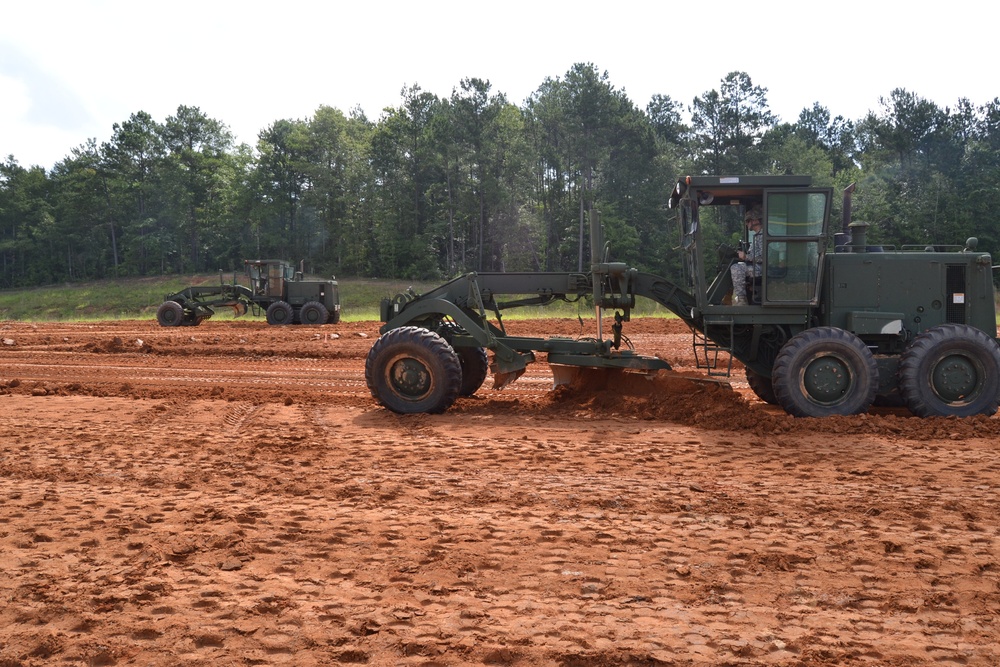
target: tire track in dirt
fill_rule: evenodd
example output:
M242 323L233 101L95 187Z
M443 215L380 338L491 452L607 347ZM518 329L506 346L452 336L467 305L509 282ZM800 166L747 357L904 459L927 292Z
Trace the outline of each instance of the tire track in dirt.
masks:
M997 420L916 420L889 413L842 420L791 420L737 394L698 389L665 394L663 405L650 396L651 381L591 391L550 393L543 363L531 368L522 394L485 390L445 414L398 416L376 407L365 389L334 397L325 388L342 372L360 372L369 338L315 339L303 328L278 333L262 328L200 327L201 344L122 324L89 341L75 326L59 328L80 349L47 366L71 368L46 395L33 395L27 375L0 395L0 598L0 660L12 664L297 664L675 664L817 665L822 664L996 664L1000 598L1000 472L993 429ZM45 346L42 326L0 353L0 380L7 381L26 344ZM112 352L106 336L143 338L150 352ZM688 335L649 333L649 346L689 345ZM102 363L135 374L125 378L101 370ZM285 366L291 383L276 381Z

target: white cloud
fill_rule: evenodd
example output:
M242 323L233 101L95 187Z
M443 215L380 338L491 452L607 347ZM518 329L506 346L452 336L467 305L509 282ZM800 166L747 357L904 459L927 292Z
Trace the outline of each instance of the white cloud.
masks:
M0 100L4 100L0 105L0 123L4 125L23 122L31 105L31 100L25 83L21 80L6 76L0 75Z
M729 0L694 6L583 0L572 4L514 0L499 4L456 1L353 3L294 0L268 5L202 0L145 3L117 0L39 0L7 6L0 27L0 90L3 94L0 155L13 153L20 163L50 167L90 137L106 142L116 124L143 110L161 122L181 105L195 106L231 127L239 140L254 143L258 132L279 118L307 118L323 103L348 112L358 104L374 120L385 106L398 105L402 87L413 84L445 97L467 76L491 80L492 88L519 105L548 77L562 77L575 62L594 63L641 108L657 92L689 105L694 97L717 87L729 71L746 71L756 85L767 87L771 109L785 121L795 121L800 110L818 101L833 113L854 120L879 107L877 99L899 86L947 107L963 96L980 105L996 97L989 77L972 75L967 63L992 61L988 21L963 25L961 67L945 57L944 30L909 3L842 0L833 6L778 0L750 5Z

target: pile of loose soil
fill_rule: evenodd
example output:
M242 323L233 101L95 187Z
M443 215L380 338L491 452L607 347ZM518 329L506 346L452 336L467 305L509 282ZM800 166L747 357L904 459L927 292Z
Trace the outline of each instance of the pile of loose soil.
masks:
M574 416L592 418L623 417L671 422L711 430L739 430L764 435L807 429L811 432L865 434L923 439L1000 438L1000 421L987 416L964 418L918 418L901 409L878 411L856 416L798 419L734 390L728 382L715 380L702 375L663 371L653 374L589 370L579 374L574 382L556 388L548 395L546 409L551 412L571 412Z

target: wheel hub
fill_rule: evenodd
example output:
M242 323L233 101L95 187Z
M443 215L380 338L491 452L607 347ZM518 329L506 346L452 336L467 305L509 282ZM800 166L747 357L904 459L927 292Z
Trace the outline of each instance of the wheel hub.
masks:
M936 394L946 401L952 403L968 399L975 391L979 383L979 375L975 366L969 358L961 355L949 355L936 365L931 376L932 387Z
M850 387L852 381L850 371L846 364L839 358L830 356L822 356L812 361L806 365L803 375L803 382L805 394L818 403L831 404L843 398Z
M404 357L393 361L389 366L389 381L397 393L410 399L417 400L427 395L431 390L433 384L431 375L427 368L420 361L408 357Z

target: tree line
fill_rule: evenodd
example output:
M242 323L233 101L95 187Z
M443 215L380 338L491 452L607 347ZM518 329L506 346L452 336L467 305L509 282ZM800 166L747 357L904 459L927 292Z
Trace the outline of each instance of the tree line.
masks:
M689 104L658 94L640 109L594 65L577 63L561 77L547 78L520 107L479 78L463 79L446 98L413 86L402 90L400 103L372 121L361 111L320 106L308 119L280 119L260 131L255 145L236 144L226 124L186 105L161 122L141 110L113 127L108 141L88 140L51 169L20 166L13 155L0 162L0 287L18 287L106 278L234 270L247 258L305 259L307 272L380 278L445 279L470 271L577 271L589 267L588 212L598 209L616 260L671 278L679 269L678 236L665 205L676 177L688 174L810 174L816 184L843 188L857 182L853 218L871 222L870 240L886 244L957 244L978 235L981 249L996 252L999 232L994 212L1000 209L1000 98L980 107L963 98L945 108L901 88L880 99L878 109L855 121L835 116L819 103L802 110L795 122L780 122L768 108L767 91L744 72L733 72Z

